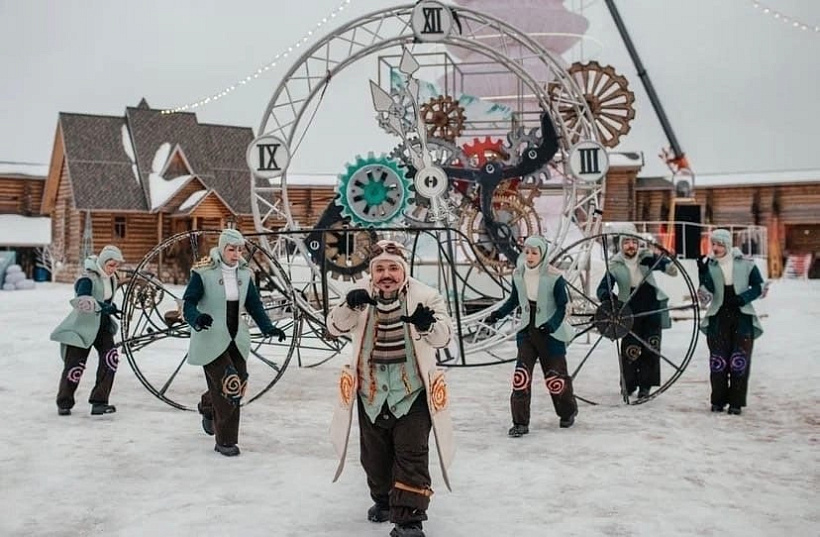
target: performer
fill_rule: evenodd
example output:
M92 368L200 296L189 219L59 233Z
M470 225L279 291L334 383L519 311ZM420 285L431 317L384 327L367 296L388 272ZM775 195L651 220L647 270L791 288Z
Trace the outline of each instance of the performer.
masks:
M525 240L523 253L519 257L513 275L513 287L509 298L499 309L488 316L486 322L491 325L501 320L520 306L525 323L517 335L518 354L514 373L510 400L513 425L507 433L512 437L520 437L529 433L532 376L536 361L540 361L547 389L550 394L561 429L573 426L578 411L573 392L572 380L567 371L566 346L573 338L575 330L566 322L565 314L569 301L565 282L560 272L547 262L548 244L542 236L531 236Z
M730 231L716 228L711 235L712 257L703 256L697 260L700 284L712 297L701 323L701 331L706 333L710 356L711 408L712 412L722 412L727 405L729 414L740 415L747 402L747 394L753 343L763 332L752 302L761 296L763 289L763 280L759 270L751 259L744 258L739 249L733 247Z
M85 272L74 282L75 297L70 303L74 308L50 335L50 340L61 343L61 353L64 364L56 400L59 415L69 416L75 403L74 395L86 366L86 361L92 346L96 349L99 357L95 385L89 396L92 416L117 412L115 406L109 404L109 398L118 364L118 353L113 339L119 327L113 317L119 317L120 313L112 299L117 288L116 270L124 260L117 246L107 245L95 256L89 256L84 262Z
M205 432L216 437L214 450L225 456L239 456L238 438L241 400L245 393L248 379L246 359L250 350L250 333L247 323L239 317L243 310L249 313L265 337L277 337L280 342L285 340L285 333L272 324L265 311L242 254L245 241L240 232L234 229L224 229L220 235L217 248L211 249L209 256L195 266L183 296L183 317L192 328L189 346L188 362L193 365L203 366L208 388L202 395L198 407Z
M664 255L658 255L645 248L640 248L638 237L622 235L619 239L619 252L610 259L610 267L597 288L597 296L602 303L609 302L611 308L620 308L625 302L633 314L639 314L634 319L631 332L622 339L619 356L626 393L631 396L637 388L639 399L648 397L653 386L660 386L660 359L662 331L671 327L671 320L668 311L668 298L658 286L653 275L653 271L660 271L670 276L679 274L674 263Z
M428 519L427 512L432 494L429 467L429 434L433 428L443 477L448 488L447 468L453 456L452 428L449 414L447 390L443 373L436 368L436 349L445 347L450 341L453 330L444 299L432 288L410 277L408 265L400 245L392 241L380 241L374 247L370 267L370 278L360 281L328 315L327 325L331 335L352 337L352 360L340 372L339 397L331 428L332 439L340 458L334 482L343 470L350 432L353 404L357 404L361 451L360 460L367 476L367 482L374 505L368 510L367 517L372 522L392 521L395 525L390 537L424 537L422 522Z

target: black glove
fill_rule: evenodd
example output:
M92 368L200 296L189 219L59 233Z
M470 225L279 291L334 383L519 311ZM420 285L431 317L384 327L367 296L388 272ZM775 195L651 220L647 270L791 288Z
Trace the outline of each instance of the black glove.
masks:
M272 325L272 327L263 333L264 337L276 337L280 343L286 339L286 335L284 331Z
M490 326L494 325L500 320L498 316L497 316L495 312L493 312L484 320L485 324Z
M369 292L363 289L355 289L347 293L346 302L349 308L356 309L367 304L376 305L376 301L369 293Z
M656 261L657 260L653 257L646 257L642 259L641 260L639 264L650 268L654 266Z
M203 330L208 330L212 326L213 322L213 318L209 314L205 313L200 313L195 320L194 326L193 328L198 331Z
M740 296L739 295L735 295L726 300L726 304L729 306L739 308L746 304L745 303L744 299Z
M118 319L121 317L121 312L114 303L103 302L99 302L100 308L101 313L111 316L113 316Z
M416 309L411 316L401 315L401 321L414 324L419 331L423 332L427 332L436 320L433 310L419 303Z
M704 255L697 258L696 257L696 261L699 272L704 272L707 270L709 257Z
M546 334L550 334L554 333L557 329L558 328L552 320L550 320L538 327L540 331Z

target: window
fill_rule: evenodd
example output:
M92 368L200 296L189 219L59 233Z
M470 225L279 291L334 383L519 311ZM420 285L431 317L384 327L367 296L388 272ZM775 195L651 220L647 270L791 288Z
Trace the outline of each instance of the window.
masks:
M113 230L115 239L126 239L126 216L115 216L114 219Z

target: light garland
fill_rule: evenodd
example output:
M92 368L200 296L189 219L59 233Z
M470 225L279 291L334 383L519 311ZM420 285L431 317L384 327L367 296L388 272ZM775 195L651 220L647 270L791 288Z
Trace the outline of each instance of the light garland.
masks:
M769 7L762 3L756 0L749 0L753 7L761 12L774 18L774 19L784 23L796 29L804 31L813 31L816 33L820 33L820 26L807 24L785 14Z
M171 114L185 111L197 108L218 100L228 95L237 89L246 85L257 79L263 74L277 65L279 61L284 59L307 42L319 29L345 9L350 4L352 0L345 0L327 16L323 18L297 42L278 54L267 64L259 68L255 71L218 92L195 102L169 109L162 110L161 114Z

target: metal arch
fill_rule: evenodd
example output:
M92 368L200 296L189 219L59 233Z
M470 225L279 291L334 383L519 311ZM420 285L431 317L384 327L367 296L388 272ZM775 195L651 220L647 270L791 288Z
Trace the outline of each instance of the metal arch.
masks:
M692 311L692 317L689 332L689 342L685 349L674 349L675 354L682 357L677 361L667 358L668 351L658 353L662 362L672 367L673 371L666 379L662 377L660 386L651 391L648 397L641 399L630 399L627 394L621 394L625 403L633 405L646 403L667 390L680 378L689 364L696 349L699 335L700 309L697 293L697 288L688 273L675 255L660 244L633 233L601 233L578 240L563 248L555 256L556 261L575 256L578 247L582 242L598 243L602 244L605 275L609 270L609 257L608 244L618 237L632 237L659 251L672 261L678 271L678 276L683 278L688 294L682 306L671 306L655 312ZM576 308L577 304L573 301L573 310L570 322L578 331L575 339L594 330L591 310L600 310L601 303L593 293L589 293L568 281L570 295L574 295L586 308ZM571 375L575 379L605 336L599 335ZM580 395L576 386L576 398L593 406L599 404ZM616 360L620 351L616 340ZM642 315L629 313L637 317Z

